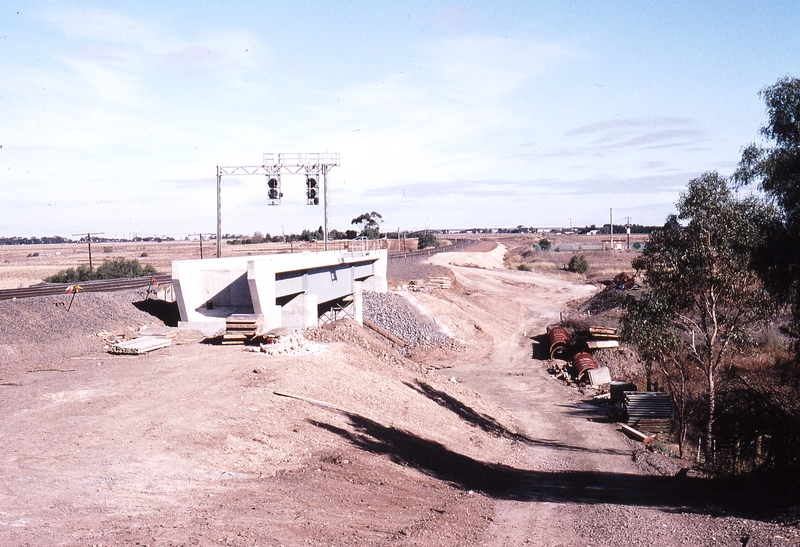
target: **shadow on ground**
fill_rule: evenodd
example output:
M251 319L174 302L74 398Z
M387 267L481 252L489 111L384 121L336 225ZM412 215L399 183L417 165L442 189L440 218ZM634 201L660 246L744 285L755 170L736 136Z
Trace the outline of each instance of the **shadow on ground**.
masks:
M581 451L614 455L627 455L631 452L614 449L592 449L565 444L558 441L546 439L534 439L526 435L508 429L491 416L476 411L447 393L436 389L426 383L417 380L413 383L405 382L405 385L454 413L463 420L477 427L494 436L506 438L532 446L543 446L558 450Z
M180 320L180 315L177 302L167 302L163 300L150 299L140 301L132 303L136 308L153 316L164 322L165 325L171 327L177 327Z
M453 451L436 442L419 437L407 431L384 425L357 414L346 413L353 430L344 429L328 423L311 421L314 425L340 436L356 447L371 453L388 456L395 463L409 467L465 490L479 491L496 499L538 502L593 504L615 504L661 508L667 511L674 511L766 519L785 506L785 500L779 501L775 491L767 487L745 489L742 482L680 476L672 477L583 471L543 472L516 468L501 464L480 461Z

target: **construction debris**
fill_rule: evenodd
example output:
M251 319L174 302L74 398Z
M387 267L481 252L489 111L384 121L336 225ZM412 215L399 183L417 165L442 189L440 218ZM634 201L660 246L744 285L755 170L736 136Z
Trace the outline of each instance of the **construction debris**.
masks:
M556 325L557 326L548 326L547 331L550 341L550 359L552 360L556 354L561 354L569 343L569 335L564 327Z
M245 348L245 350L257 353L263 353L274 356L283 355L305 355L317 353L324 351L324 347L312 341L307 339L299 332L292 332L284 336L275 337L272 343L265 343L253 348Z
M585 343L589 349L603 349L619 347L619 341L615 340L590 340Z
M102 330L98 332L97 331L96 336L109 345L113 345L126 339L124 334L113 334L105 330Z
M252 339L261 334L263 327L263 315L259 314L232 314L226 318L226 331L223 336L222 345L244 344L253 340Z
M575 377L577 381L581 380L584 374L590 370L597 369L598 366L591 354L584 352L579 352L573 358L573 365L575 373ZM609 381L610 383L610 376Z
M599 367L596 369L591 369L587 370L587 374L589 379L589 383L594 386L598 386L611 383L611 379L610 372L608 367Z
M409 290L420 292L421 291L425 291L433 289L451 289L451 280L447 277L432 277L427 280L411 280L408 286Z
M591 338L598 339L619 339L620 335L619 329L615 328L606 327L598 326L592 326L588 328L588 333Z
M136 355L145 353L171 345L173 341L169 338L153 336L142 336L134 339L116 343L111 346L108 351L113 354Z
M622 290L631 289L636 288L636 283L634 277L625 272L621 272L614 277L612 281L613 285L618 288Z
M622 430L630 436L647 444L652 444L652 437L634 428L624 424L621 425Z
M667 393L626 391L624 395L623 408L627 417L627 422L629 426L649 431L668 431L673 417L673 404L671 396Z

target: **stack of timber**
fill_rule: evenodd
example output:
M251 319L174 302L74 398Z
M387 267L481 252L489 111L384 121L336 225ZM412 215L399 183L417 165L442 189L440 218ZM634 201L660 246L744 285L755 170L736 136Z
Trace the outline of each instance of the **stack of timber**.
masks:
M594 338L599 339L618 339L620 335L619 329L615 328L596 326L591 326L588 330L589 334Z
M226 331L223 336L222 345L244 344L251 341L255 337L261 334L263 326L263 315L259 314L234 314L226 318Z
M641 392L625 391L623 405L627 415L627 425L648 432L664 432L669 431L673 415L673 403L670 395L666 393L654 392Z
M138 355L168 346L172 344L172 339L167 337L155 336L141 336L134 339L115 343L108 349L109 353L123 355Z
M411 280L409 283L409 289L413 291L425 291L433 289L451 289L451 280L447 277L432 277L427 280Z
M451 289L451 282L450 278L446 277L432 277L427 280L426 287L434 289Z
M586 343L589 349L598 349L618 347L620 335L619 329L605 327L593 326L588 328L588 339Z

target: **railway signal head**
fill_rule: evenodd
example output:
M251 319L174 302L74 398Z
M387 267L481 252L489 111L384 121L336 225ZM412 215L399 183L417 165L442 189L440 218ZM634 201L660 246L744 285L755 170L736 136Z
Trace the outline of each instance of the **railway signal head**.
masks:
M280 176L273 176L268 179L268 191L269 205L276 205L280 204L280 200L283 196L280 185Z
M318 182L316 178L312 176L307 176L307 205L315 205L319 204L319 189Z

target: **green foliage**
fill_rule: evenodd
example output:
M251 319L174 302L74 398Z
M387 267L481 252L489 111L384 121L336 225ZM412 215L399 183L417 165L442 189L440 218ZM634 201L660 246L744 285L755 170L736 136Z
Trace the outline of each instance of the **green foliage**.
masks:
M766 102L768 121L760 129L761 134L772 146L747 145L742 153L742 158L734 177L739 184L756 184L780 210L781 218L762 226L767 235L755 259L755 264L766 285L779 300L792 302L796 322L800 319L800 79L787 76L778 80L775 84L761 89L760 96Z
M142 252L140 255L140 257L144 258L148 256L148 253L146 252Z
M27 256L28 258L33 257L40 257L39 252L32 252L34 253L29 253Z
M370 239L378 239L380 236L380 224L383 223L382 215L374 211L362 214L352 220L351 224L361 226L361 235L368 237Z
M633 249L636 250L641 250L642 248L642 243L640 242L634 242L632 245Z
M157 270L151 265L146 265L142 266L137 259L128 260L124 258L120 258L112 260L105 259L101 266L93 270L86 265L79 266L77 269L71 268L61 271L54 275L47 277L44 281L56 283L73 283L92 280L103 279L110 279L140 277L155 274Z
M584 273L589 270L590 266L584 254L580 254L578 255L573 255L570 260L568 264L568 270L574 272L580 273Z
M104 246L103 249L103 253L112 253L113 251L113 247L109 246Z
M517 270L524 271L531 271L531 269L530 265L526 264L522 263L524 264L520 264L517 266Z
M648 329L642 334L628 334L640 343L647 337L655 337L654 342L646 342L642 349L650 359L657 360L667 346L671 355L676 355L703 372L707 397L706 450L712 446L718 374L721 368L730 364L732 355L750 345L751 329L765 322L777 310L774 302L750 266L763 236L757 219L770 217L770 209L753 197L738 199L729 188L725 179L715 172L709 172L691 181L677 204L678 215L670 215L663 227L652 232L646 248L632 263L644 276L649 292L643 308L629 307L623 322L629 325L642 321L640 315L645 314ZM680 220L688 221L685 227Z
M87 265L83 265L76 268L70 268L60 271L56 274L46 277L44 281L55 283L75 283L95 279L93 270L91 270Z
M118 258L113 260L104 260L102 265L95 270L95 279L109 279L139 277L149 275L156 273L155 268L150 264L142 266L137 259L128 260L124 258Z
M380 229L376 227L364 227L361 234L365 236L369 239L380 239Z
M539 240L539 247L540 247L542 251L549 251L551 247L551 243L548 239L544 238Z
M324 239L324 232L321 226L315 231L303 230L299 239L305 241L312 242Z
M437 238L432 234L429 233L425 234L421 234L418 238L418 249L422 249L430 247L439 247L440 244Z

